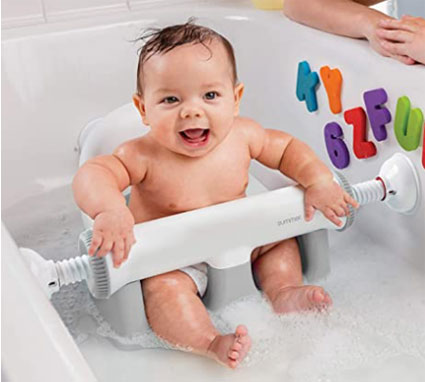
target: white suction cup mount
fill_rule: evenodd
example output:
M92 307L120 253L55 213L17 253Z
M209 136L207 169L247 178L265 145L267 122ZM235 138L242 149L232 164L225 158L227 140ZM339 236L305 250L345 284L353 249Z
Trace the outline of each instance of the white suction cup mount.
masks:
M421 191L419 179L415 167L409 158L405 155L401 153L397 153L384 162L380 169L379 176L382 180L386 188L384 200L388 207L397 212L408 215L413 214L420 204L421 196Z

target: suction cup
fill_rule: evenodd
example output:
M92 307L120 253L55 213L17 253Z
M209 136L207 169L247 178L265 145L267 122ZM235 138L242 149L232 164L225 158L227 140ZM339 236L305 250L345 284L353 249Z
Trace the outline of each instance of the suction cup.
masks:
M397 212L408 215L413 214L420 204L421 194L420 182L415 167L409 158L405 155L401 153L397 153L384 162L380 169L379 176L384 182L386 189L386 195L384 201L388 207Z
M46 260L39 254L33 250L28 248L22 248L21 246L20 251L24 259L28 265L31 271L39 283L42 289L49 299L51 298L52 294L60 290L60 285L54 262L51 260Z

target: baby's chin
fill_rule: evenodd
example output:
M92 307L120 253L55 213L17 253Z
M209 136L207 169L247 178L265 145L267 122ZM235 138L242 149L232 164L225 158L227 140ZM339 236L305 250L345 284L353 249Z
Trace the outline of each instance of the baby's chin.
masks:
M214 149L217 145L215 145L209 144L208 146L201 148L192 149L182 148L180 147L173 150L174 152L183 156L184 156L192 158L198 158L202 157L206 155Z

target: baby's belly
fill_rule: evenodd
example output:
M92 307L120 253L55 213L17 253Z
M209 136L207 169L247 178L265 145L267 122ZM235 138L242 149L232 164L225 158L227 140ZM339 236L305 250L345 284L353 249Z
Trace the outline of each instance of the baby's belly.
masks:
M163 199L142 193L132 192L130 199L129 207L135 219L135 223L139 223L156 219L181 213L225 202L242 198L246 196L245 191L240 193L231 195L223 195L219 197L212 198L208 197L200 198L193 198L186 200L171 198L165 198Z

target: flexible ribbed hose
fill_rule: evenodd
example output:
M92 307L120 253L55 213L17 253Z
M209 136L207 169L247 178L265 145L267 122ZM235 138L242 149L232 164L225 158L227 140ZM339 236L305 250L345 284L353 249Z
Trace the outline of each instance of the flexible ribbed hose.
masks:
M382 182L376 179L372 180L356 184L356 185L352 186L354 197L360 205L364 205L373 202L383 200L385 196L385 189Z
M88 255L85 255L77 257L63 260L55 263L60 285L66 285L88 279L90 265L89 267Z

